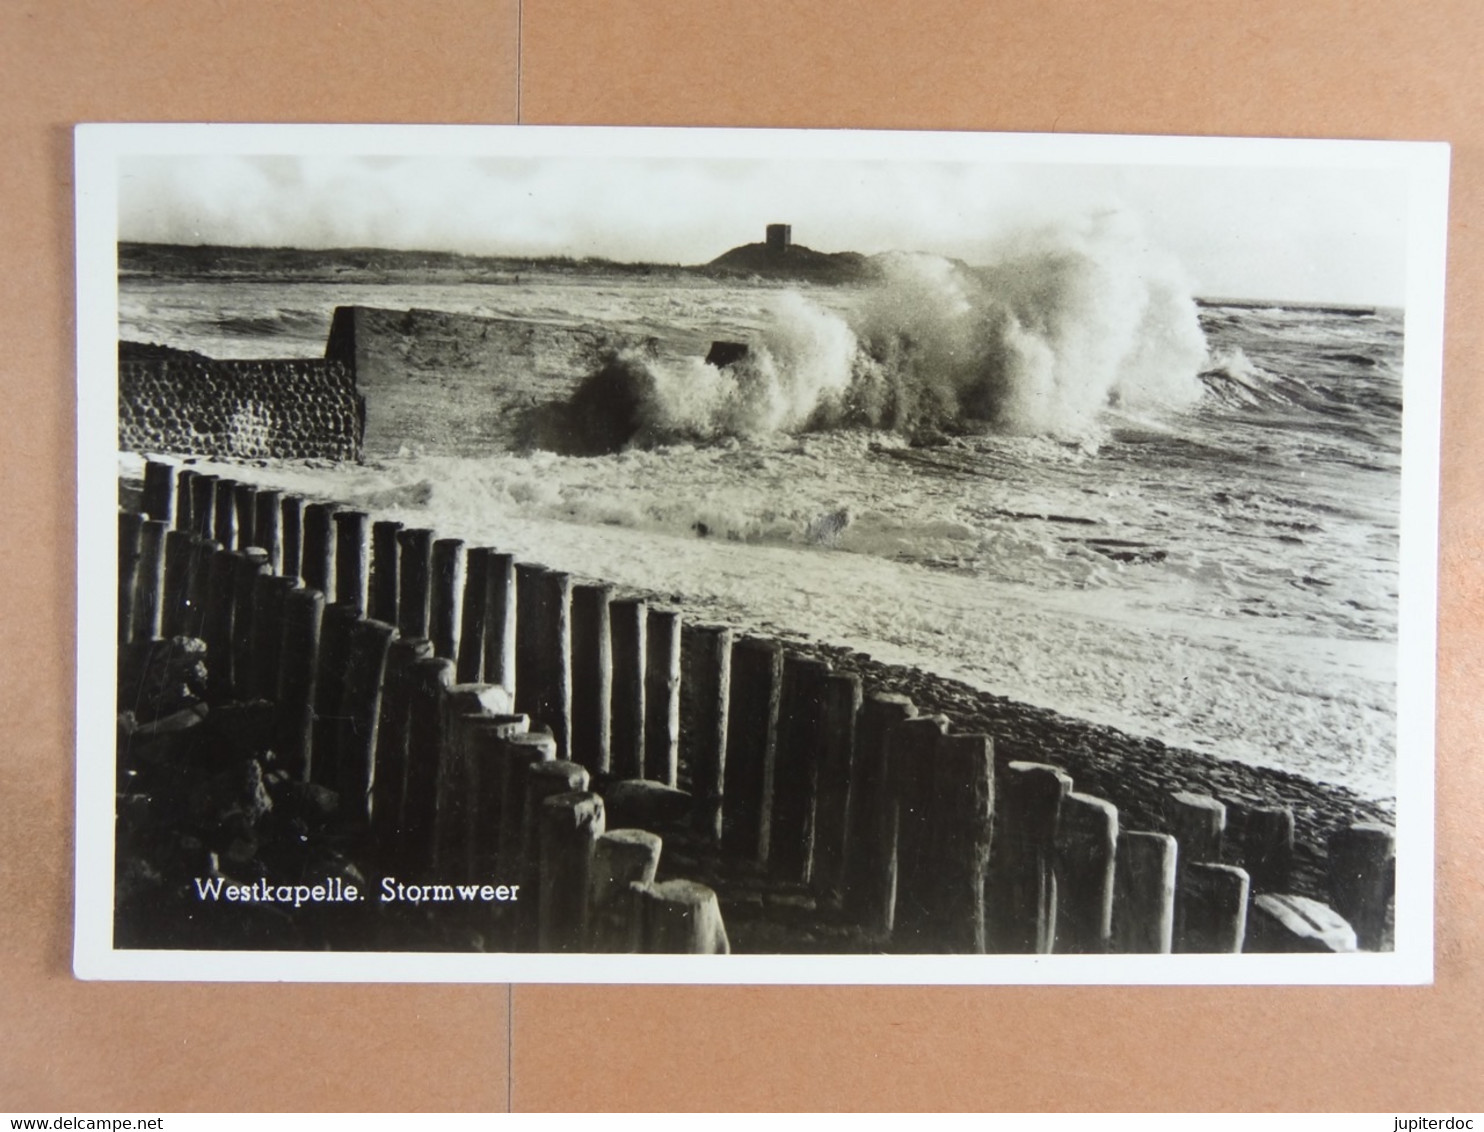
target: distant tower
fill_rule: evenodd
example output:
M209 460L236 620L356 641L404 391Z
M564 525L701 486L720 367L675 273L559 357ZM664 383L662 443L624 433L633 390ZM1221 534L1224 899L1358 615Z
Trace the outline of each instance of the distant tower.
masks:
M780 223L771 223L766 226L766 242L769 252L776 254L782 254L787 252L791 244L791 225Z

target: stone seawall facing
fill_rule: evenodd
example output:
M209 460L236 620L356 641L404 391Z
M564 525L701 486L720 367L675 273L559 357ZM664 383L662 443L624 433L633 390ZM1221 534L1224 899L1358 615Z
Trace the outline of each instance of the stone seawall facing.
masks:
M187 454L219 458L315 458L342 461L362 458L366 402L358 392L354 372L336 359L215 360L197 353L121 342L119 364L119 447L122 451Z

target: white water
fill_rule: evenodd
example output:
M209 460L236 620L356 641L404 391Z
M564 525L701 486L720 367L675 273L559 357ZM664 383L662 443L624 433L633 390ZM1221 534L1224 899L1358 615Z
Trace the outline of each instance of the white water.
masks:
M1082 230L1064 227L1021 236L990 265L974 269L936 256L896 253L876 259L884 278L838 310L789 290L770 296L761 306L764 317L746 358L720 371L692 357L645 363L632 356L626 363L649 371L639 386L641 442L766 434L851 424L904 430L974 421L1003 434L1076 438L1096 435L1110 403L1136 413L1188 408L1201 398L1206 346L1195 305L1173 265L1158 260L1110 218Z
M1107 264L1071 258L1064 292L1038 324L1015 305L1032 301L996 277L956 280L957 268L913 266L978 292L969 304L899 303L896 326L915 325L913 367L941 375L931 352L956 339L998 345L952 356L1003 360L1007 342L1056 344L1043 367L1002 368L984 423L994 431L939 448L908 449L900 435L861 428L787 433L860 383L860 357L885 338L881 295L817 288L791 298L768 286L536 279L519 288L393 288L123 281L123 333L223 356L312 353L299 344L338 301L494 312L558 321L606 321L626 329L678 328L696 340L745 336L764 343L772 372L746 414L700 382L726 376L692 362L658 402L675 431L730 437L587 458L496 452L470 459L417 451L364 468L262 467L252 478L511 550L524 558L662 596L701 616L858 647L886 661L914 664L1002 694L1216 754L1341 782L1376 798L1393 794L1396 564L1398 325L1394 319L1341 319L1288 309L1218 308L1202 316L1220 372L1198 383L1186 299L1156 271L1133 272L1129 300L1108 301ZM1086 329L1115 324L1134 328L1111 346ZM251 341L219 319L223 309L252 322ZM1238 380L1253 395L1235 400L1215 392ZM944 322L942 337L921 333L931 318ZM952 381L954 397L974 383Z

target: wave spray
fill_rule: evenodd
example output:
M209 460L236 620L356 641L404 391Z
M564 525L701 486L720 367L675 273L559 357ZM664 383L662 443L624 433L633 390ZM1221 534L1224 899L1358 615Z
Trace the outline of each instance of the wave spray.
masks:
M1141 413L1184 409L1199 400L1206 344L1188 286L1174 264L1153 253L1121 214L1103 213L1077 224L1025 233L1002 245L990 262L980 267L926 254L889 253L872 259L878 278L844 314L827 309L794 291L775 296L767 325L740 360L719 368L695 358L661 362L623 355L588 380L609 390L602 399L630 410L630 444L859 426L917 432L978 429L1010 434L1081 438L1096 431L1099 416L1108 406Z

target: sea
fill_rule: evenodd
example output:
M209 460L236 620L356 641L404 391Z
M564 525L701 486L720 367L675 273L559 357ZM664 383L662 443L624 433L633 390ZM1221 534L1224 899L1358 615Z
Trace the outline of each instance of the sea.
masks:
M119 336L227 358L321 356L332 312L339 304L428 309L614 329L664 340L661 356L629 359L639 427L621 450L583 457L493 444L487 453L450 452L427 438L354 466L273 463L253 473L262 482L357 505L642 593L744 630L841 644L1066 714L1248 764L1282 768L1384 801L1395 797L1399 491L1401 459L1403 323L1401 310L1194 298L1176 279L1061 245L981 268L929 257L899 257L879 282L835 286L666 274L577 274L535 269L490 282L353 282L120 276ZM712 339L750 343L749 357L725 371L701 361Z

